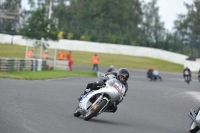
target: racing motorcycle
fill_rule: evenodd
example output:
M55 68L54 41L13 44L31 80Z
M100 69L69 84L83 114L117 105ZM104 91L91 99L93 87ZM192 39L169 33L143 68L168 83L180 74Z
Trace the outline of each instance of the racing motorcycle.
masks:
M188 112L188 116L192 119L192 121L190 125L190 130L189 128L190 133L195 133L199 131L200 129L200 106L198 109L194 111L192 108L189 113Z
M184 73L185 77L184 78L186 83L189 84L191 80L191 76L190 76L188 71L185 71Z
M105 112L109 112L109 107L115 105L118 100L123 97L123 93L122 92L123 86L120 81L116 80L118 79L113 78L106 81L104 86L98 90L94 90L84 95L82 99L80 101L78 106L75 110L74 115L76 117L78 117L82 115L84 119L85 120L87 121L94 117L96 117L102 113Z
M153 78L151 80L151 76L150 78L148 74L147 73L147 78L151 81L158 81L156 80L162 81L161 75L160 77L158 70L157 72L157 70L153 70Z

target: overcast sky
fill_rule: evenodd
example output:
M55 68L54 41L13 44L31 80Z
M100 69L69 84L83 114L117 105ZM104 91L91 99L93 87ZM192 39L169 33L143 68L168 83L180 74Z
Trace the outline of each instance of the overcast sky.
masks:
M157 6L159 6L159 14L161 18L161 22L162 20L165 24L165 28L171 30L172 30L172 29L174 25L173 21L177 19L177 15L180 14L186 14L187 12L187 10L185 6L184 7L184 2L187 3L192 4L193 2L193 0L158 0ZM145 0L147 2L152 0Z
M183 3L185 2L190 4L193 3L193 0L158 0L157 6L159 6L159 14L161 18L161 22L162 20L165 24L165 28L171 30L172 30L173 26L174 26L173 22L177 17L178 14L186 14L187 12L186 8ZM28 0L22 0L22 6L27 9L28 7ZM152 0L144 0L144 1L148 2Z

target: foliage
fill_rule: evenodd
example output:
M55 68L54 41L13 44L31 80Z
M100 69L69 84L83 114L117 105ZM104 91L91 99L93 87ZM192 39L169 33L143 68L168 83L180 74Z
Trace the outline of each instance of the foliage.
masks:
M113 1L113 0L92 1L88 0L80 0L74 1L72 0L70 5L62 4L65 2L57 2L59 3L53 7L54 11L53 16L58 19L58 27L67 33L74 33L73 39L79 40L82 36L86 36L86 40L91 39L88 41L115 43L130 44L132 40L137 40L136 37L126 37L126 34L136 34L136 32L141 30L137 26L141 21L142 17L141 5L140 1L136 0L126 0L122 2L118 0ZM109 38L108 36L109 33Z
M197 56L197 52L191 52L198 48L200 58L200 46L198 46L200 41L200 21L199 17L200 11L200 0L193 0L192 4L184 3L188 11L187 14L180 14L175 22L174 30L168 31L164 28L164 24L161 19L158 13L160 8L157 5L157 0L152 0L148 2L141 0L99 0L101 1L93 0L52 0L52 8L53 12L51 20L46 19L48 14L49 6L49 0L28 0L31 8L29 12L35 12L40 10L44 6L46 7L46 11L39 17L34 17L31 22L33 21L35 25L29 25L29 20L23 27L23 35L31 38L35 37L40 39L42 36L46 38L56 39L61 38L61 32L58 36L58 30L63 32L63 39L83 40L97 42L121 44L139 46L152 47L180 53L187 54L184 47L188 47L191 54L190 56ZM13 22L9 20L0 20L0 30L2 31L13 32L14 30ZM48 32L50 35L46 34L49 27L42 26L42 28L38 28L40 20L51 21L46 23L56 24L55 30L51 28L52 32ZM7 0L7 9L15 9L15 2L18 2L22 0ZM33 30L36 29L33 33L28 30ZM27 28L28 26L32 26L32 28ZM26 16L22 18L28 18Z
M158 41L162 40L160 41L164 40L164 35L165 31L164 27L164 23L160 21L160 17L158 13L159 13L159 7L156 6L157 0L152 0L152 1L147 3L143 5L143 11L144 15L142 24L141 25L141 29L142 29L145 36L144 39L145 40L144 45L150 47L158 48L162 46L157 46L161 43Z
M43 7L38 9L37 10L32 12L32 16L29 18L27 22L23 27L20 32L20 34L27 38L41 40L39 39L44 38L46 40L58 40L58 31L56 27L54 21L53 23L52 19L46 19L46 9L47 8Z
M63 39L64 38L63 34L64 34L61 30L58 34L58 39Z
M67 35L67 39L72 39L74 35L72 34L74 33L68 33Z
M193 53L193 49L199 49L199 58L200 56L200 24L200 18L199 20L200 14L200 0L193 0L193 2L194 3L190 4L185 3L185 5L187 9L187 14L180 14L177 19L174 23L175 24L175 28L179 33L179 37L181 41L182 39L183 44L187 45L191 50L190 49L191 56L196 56L198 55Z
M0 10L1 8L0 12L4 14L6 16L12 17L16 15L13 14L19 13L19 10L21 6L21 0L5 0L7 1L3 1L2 4L0 1ZM16 19L11 19L1 18L0 21L0 32L2 33L11 34L15 34L16 30L16 28L17 24Z

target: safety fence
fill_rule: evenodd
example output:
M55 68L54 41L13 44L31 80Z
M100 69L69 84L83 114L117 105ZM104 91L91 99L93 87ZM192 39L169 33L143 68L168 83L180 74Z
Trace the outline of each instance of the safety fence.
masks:
M5 58L0 58L0 72L4 72L21 71L34 71L51 70L69 70L68 61L58 61L58 60L55 62L51 60L33 59L35 58L29 59L21 59L15 58L17 59Z
M18 59L4 58L0 58L0 72L5 72L20 71L33 71L42 70L46 70L46 61L41 61L39 62L38 60L34 59Z
M48 67L50 67L50 69L59 70L70 70L69 67L69 62L65 60L54 60L56 61L52 60L46 60L47 62Z

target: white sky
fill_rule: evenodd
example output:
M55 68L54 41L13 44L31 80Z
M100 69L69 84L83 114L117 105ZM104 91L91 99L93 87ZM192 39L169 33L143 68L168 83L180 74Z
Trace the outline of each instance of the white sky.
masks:
M177 20L177 15L180 14L186 14L187 12L187 10L183 3L185 2L190 4L193 3L193 0L158 0L157 6L159 6L159 14L161 18L161 22L162 20L165 24L165 28L169 30L173 30L172 29L174 25L173 23L176 18ZM28 4L28 0L22 0L22 7L27 9L28 7L29 9ZM143 0L147 2L152 1L150 0Z
M176 20L179 13L180 14L186 14L187 12L187 10L185 6L184 7L184 2L187 3L192 4L193 2L193 0L158 0L157 5L158 7L159 5L159 14L161 18L161 22L162 20L165 24L165 28L169 30L173 30L172 29L174 25L174 20ZM147 2L152 1L150 0L143 0Z

